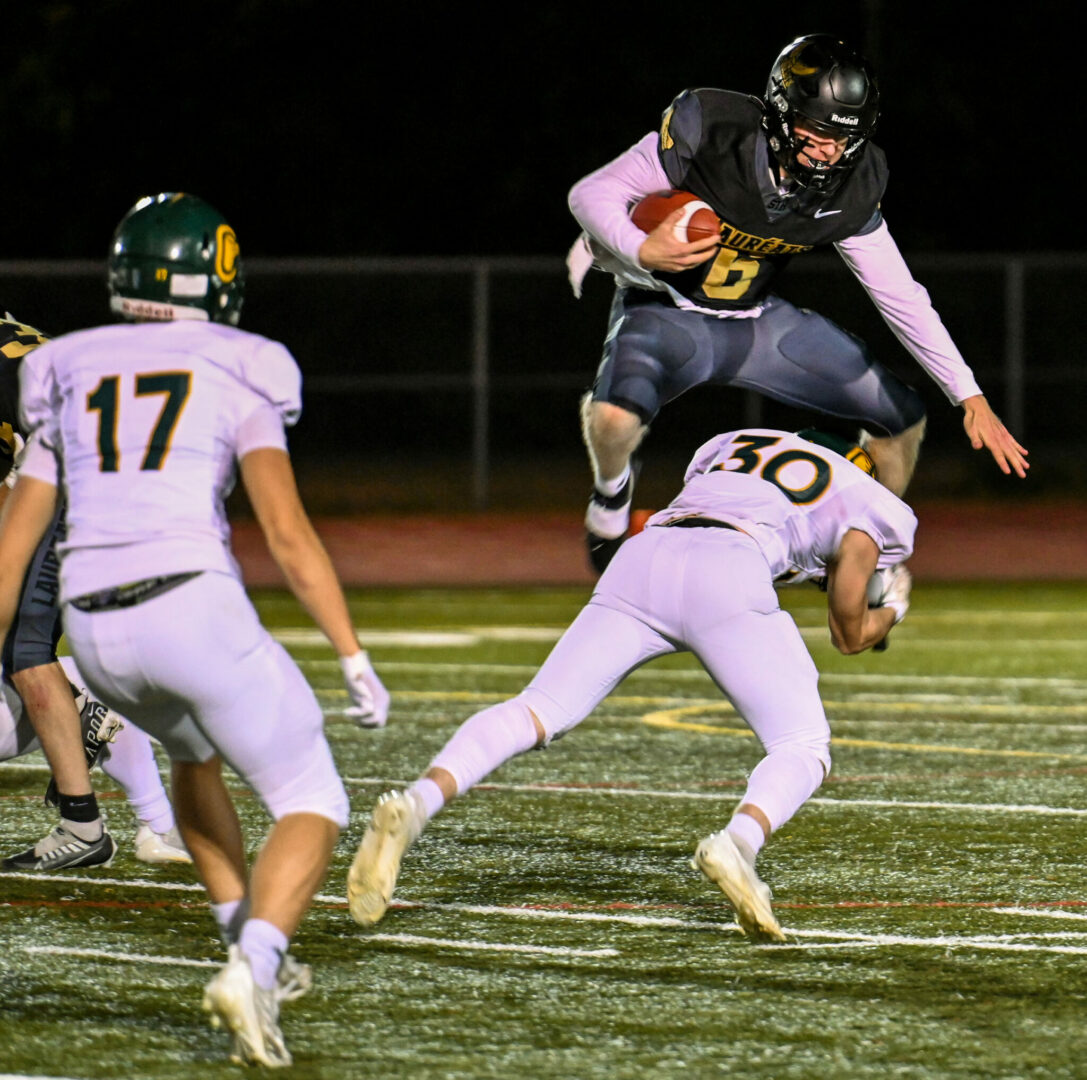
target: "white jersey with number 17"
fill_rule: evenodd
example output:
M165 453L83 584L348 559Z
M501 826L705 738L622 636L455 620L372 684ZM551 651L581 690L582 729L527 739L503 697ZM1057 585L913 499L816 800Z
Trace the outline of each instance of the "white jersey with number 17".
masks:
M61 546L61 599L164 574L210 569L239 574L230 549L224 501L235 483L237 461L250 450L268 446L286 449L285 427L297 422L301 408L301 375L287 348L266 338L221 324L180 321L106 326L58 337L29 354L22 365L20 406L31 437L21 473L63 485L67 501L67 539Z

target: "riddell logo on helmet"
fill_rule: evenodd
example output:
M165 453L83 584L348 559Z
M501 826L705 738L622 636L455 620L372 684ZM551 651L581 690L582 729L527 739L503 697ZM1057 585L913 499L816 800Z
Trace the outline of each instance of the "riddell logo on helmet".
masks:
M859 124L859 118L855 116L846 116L833 113L830 118L832 122L840 123L855 126Z

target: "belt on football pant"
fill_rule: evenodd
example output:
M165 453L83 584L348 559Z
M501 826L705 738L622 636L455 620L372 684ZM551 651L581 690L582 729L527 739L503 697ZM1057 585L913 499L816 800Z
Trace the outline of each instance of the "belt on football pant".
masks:
M715 519L697 516L678 518L677 519L663 523L664 527L698 528L703 527L714 527L723 528L735 531L743 531L733 524Z
M93 613L120 609L135 606L171 590L199 575L202 571L193 571L169 575L163 575L109 588L80 596L68 601L77 610L87 613Z

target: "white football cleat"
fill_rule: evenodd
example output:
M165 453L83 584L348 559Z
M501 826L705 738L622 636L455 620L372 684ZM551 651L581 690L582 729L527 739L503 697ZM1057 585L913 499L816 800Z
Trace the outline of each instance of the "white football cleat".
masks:
M256 985L249 962L237 945L230 945L228 962L205 987L202 1009L210 1013L213 1028L226 1027L234 1036L231 1060L239 1064L260 1064L269 1067L284 1067L292 1064L292 1057L287 1049L278 1025L279 1002L275 990L264 990Z
M372 814L370 823L359 846L347 879L347 893L350 912L355 921L363 925L373 925L381 919L387 909L395 887L403 854L419 835L425 823L424 811L414 797L405 792L390 792L380 798Z
M288 951L283 956L277 974L277 986L275 992L279 1003L296 1000L304 995L311 989L313 979L311 966L298 960Z
M772 910L770 889L758 876L753 865L745 858L727 831L723 830L704 839L699 845L691 864L719 887L732 905L742 932L754 942L785 942L786 937Z
M140 824L135 837L135 855L138 860L152 864L175 863L192 864L192 859L186 849L176 826L163 833L157 833L147 824Z

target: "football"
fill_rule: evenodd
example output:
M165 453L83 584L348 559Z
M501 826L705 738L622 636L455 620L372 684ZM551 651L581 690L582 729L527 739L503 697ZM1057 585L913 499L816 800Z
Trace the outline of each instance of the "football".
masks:
M877 608L883 603L890 576L889 569L875 571L870 577L867 588L867 603L869 608Z
M635 509L631 511L627 535L627 538L635 535L643 530L648 520L656 511L648 509Z
M632 207L631 217L635 225L648 234L660 225L671 213L682 208L684 213L675 226L676 239L684 243L720 235L720 221L709 205L688 191L668 190L647 195Z

